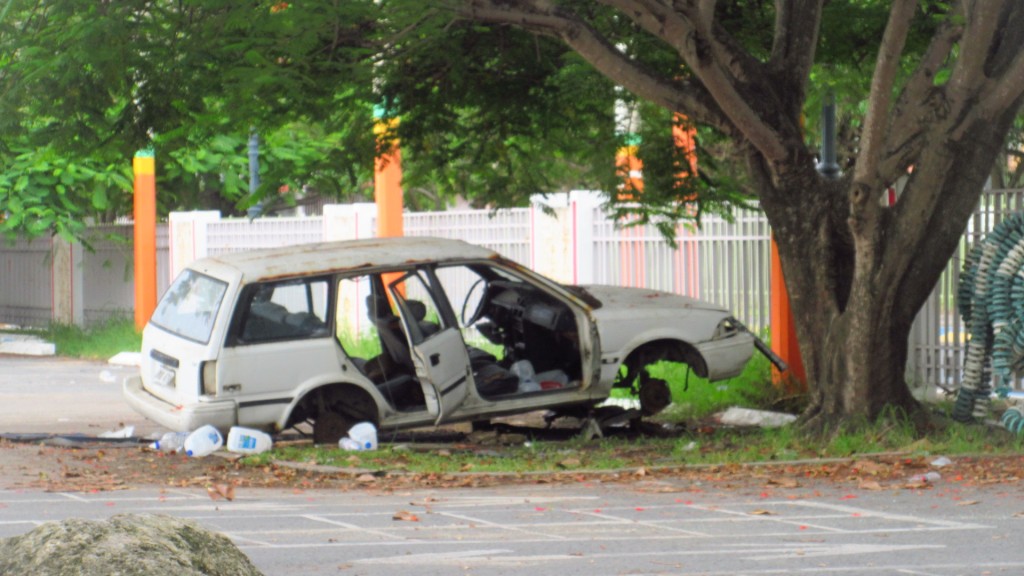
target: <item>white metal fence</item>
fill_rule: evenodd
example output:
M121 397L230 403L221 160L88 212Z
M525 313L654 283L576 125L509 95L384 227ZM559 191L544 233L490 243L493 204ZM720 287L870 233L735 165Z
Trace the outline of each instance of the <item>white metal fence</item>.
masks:
M535 207L495 211L475 210L405 214L405 234L457 238L488 247L562 281L648 287L696 297L728 307L753 330L766 330L769 320L769 227L760 212L736 211L732 222L718 217L705 217L699 229L679 226L675 248L665 241L654 226L622 227L607 218L594 197L578 194L556 202L544 201L555 213ZM55 319L90 324L117 314L130 316L133 306L131 225L103 227L91 231L95 253L48 238L0 244L0 323L43 325ZM966 331L954 305L961 262L970 242L976 241L1011 212L1024 210L1024 190L998 190L986 192L959 248L916 321L912 331L908 375L919 383L951 388L959 385ZM197 221L190 234L202 237L201 250L192 245L189 257L318 241L332 238L373 236L376 209L370 204L351 207L326 207L324 216L312 217ZM175 259L167 257L169 242L180 249L179 242L168 238L168 228L161 225L158 240L158 286L161 292L168 286ZM348 220L331 219L339 208ZM70 259L60 257L63 249L72 255ZM69 281L72 287L63 291L59 288ZM70 317L58 310L72 310Z

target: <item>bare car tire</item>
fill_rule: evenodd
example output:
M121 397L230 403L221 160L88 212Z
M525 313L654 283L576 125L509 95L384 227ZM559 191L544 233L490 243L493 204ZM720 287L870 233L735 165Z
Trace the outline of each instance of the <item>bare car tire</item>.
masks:
M319 413L313 424L313 438L314 444L330 444L337 445L341 438L348 434L348 430L355 424L350 419L336 412L330 411Z

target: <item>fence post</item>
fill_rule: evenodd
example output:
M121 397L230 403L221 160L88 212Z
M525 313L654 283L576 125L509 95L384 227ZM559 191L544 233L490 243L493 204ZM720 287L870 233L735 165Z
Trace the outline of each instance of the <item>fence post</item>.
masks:
M84 326L84 283L82 246L76 242L72 242L55 235L52 240L51 249L52 309L52 322L63 324Z
M570 200L572 211L572 223L575 255L574 259L575 283L580 284L593 284L596 280L596 274L594 257L595 215L596 209L602 205L603 199L600 192L578 190L570 192Z
M168 234L170 277L172 282L185 267L195 260L207 256L207 240L208 232L207 227L209 223L219 221L221 216L219 211L193 211L189 212L172 212L169 216Z
M376 233L374 222L378 212L378 206L373 203L356 203L340 205L324 205L323 210L322 222L323 230L322 236L324 241L348 240L375 237Z
M357 203L342 205L324 205L322 219L323 232L322 236L324 241L353 240L363 238L372 238L376 236L375 221L379 205L372 203ZM360 292L358 285L354 282L340 282L339 288L335 329L337 334L344 334L346 340L356 340L368 326L364 326L368 321L364 316L365 309L363 301L367 294Z
M531 199L531 267L536 271L560 283L577 283L577 278L572 221L568 194L561 193L544 196L535 194Z

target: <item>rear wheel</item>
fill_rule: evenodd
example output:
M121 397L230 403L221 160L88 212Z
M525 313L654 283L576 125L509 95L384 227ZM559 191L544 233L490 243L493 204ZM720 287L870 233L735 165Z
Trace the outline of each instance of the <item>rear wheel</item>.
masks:
M369 422L376 425L377 406L371 397L363 390L354 386L339 386L320 391L316 404L317 408L313 424L313 439L315 444L337 444L340 439L346 435L351 427L360 422Z
M319 413L314 421L313 430L313 439L315 444L337 444L341 438L345 436L350 428L356 423L336 412L327 411Z

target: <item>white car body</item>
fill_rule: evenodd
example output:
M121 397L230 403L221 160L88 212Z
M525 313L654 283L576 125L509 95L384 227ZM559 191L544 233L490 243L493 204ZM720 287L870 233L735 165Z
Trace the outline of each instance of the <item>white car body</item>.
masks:
M662 387L647 376L642 367L661 358L687 362L697 374L715 380L739 375L750 357L756 340L724 309L691 298L650 290L598 286L566 288L488 250L456 240L417 237L323 243L210 257L192 263L165 294L144 333L141 372L123 383L124 398L141 414L173 430L188 431L208 423L225 430L234 424L277 431L312 420L317 441L333 441L357 421L368 420L384 430L474 420L541 409L583 411L606 399L614 385L627 386L637 377L651 390ZM472 335L489 340L490 353L472 345ZM626 364L630 381L619 374Z

